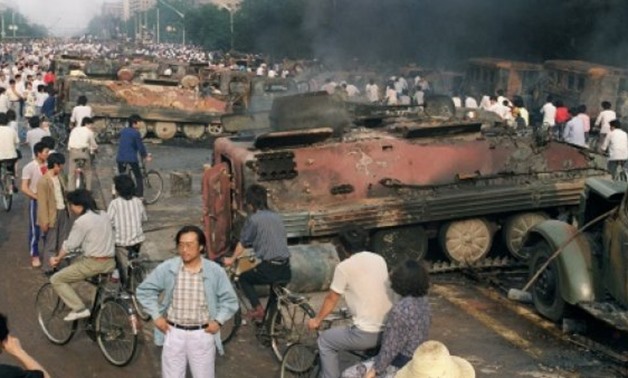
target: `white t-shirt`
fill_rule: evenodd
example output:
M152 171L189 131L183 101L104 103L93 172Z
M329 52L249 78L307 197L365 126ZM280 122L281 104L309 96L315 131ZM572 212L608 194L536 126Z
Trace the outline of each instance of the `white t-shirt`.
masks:
M556 107L550 102L548 102L541 108L541 112L543 115L543 124L546 124L550 126L554 126L555 124Z
M29 188L33 193L37 193L37 184L39 180L44 176L41 171L41 167L45 165L45 163L41 165L35 158L22 169L22 180L29 180Z
M0 125L0 160L6 160L13 159L17 158L17 153L16 151L19 146L19 138L16 132L10 127L6 125Z
M375 84L367 84L365 89L367 97L370 102L375 102L379 101L379 87Z
M92 117L92 109L89 105L81 106L83 105L78 105L73 108L71 117L70 121L75 123L76 126L82 126L82 122L83 118L88 117Z
M628 160L628 134L621 129L617 128L607 134L605 139L601 148L603 151L608 148L609 155L608 160Z
M386 317L393 304L394 295L390 287L389 277L386 263L383 257L374 253L365 251L354 254L337 265L334 274L330 289L339 294L344 295L347 305L353 316L353 323L360 330L371 333L380 332L383 328Z
M70 133L68 144L68 149L84 149L88 148L92 151L96 150L98 146L97 145L95 139L94 132L88 127L86 126L74 127Z
M472 109L478 108L478 104L475 98L469 96L465 98L465 107L468 108L474 108Z
M29 145L32 154L34 159L34 145L41 141L42 138L46 136L50 136L51 135L49 129L44 129L40 127L32 129L31 129L27 132L26 137L26 141Z
M595 125L600 127L600 134L606 134L610 133L610 122L616 119L616 115L615 111L611 110L605 110L600 112L596 120Z

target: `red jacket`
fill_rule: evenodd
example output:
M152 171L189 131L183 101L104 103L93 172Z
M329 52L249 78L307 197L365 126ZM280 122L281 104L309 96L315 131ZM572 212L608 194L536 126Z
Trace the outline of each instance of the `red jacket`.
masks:
M558 123L565 123L570 119L568 109L567 107L559 107L556 109L555 122Z

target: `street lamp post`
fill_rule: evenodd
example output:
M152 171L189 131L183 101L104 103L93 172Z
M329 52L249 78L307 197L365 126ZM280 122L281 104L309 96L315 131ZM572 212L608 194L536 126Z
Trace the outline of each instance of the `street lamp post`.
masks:
M228 11L230 16L230 43L231 51L235 50L234 49L234 15L240 8L241 0L224 0L220 3L219 7Z
M182 19L182 25L183 23L182 30L182 43L185 47L186 43L186 37L185 18L185 14L177 9L175 7L168 3L163 0L158 0L159 3L165 6L175 13L176 14Z

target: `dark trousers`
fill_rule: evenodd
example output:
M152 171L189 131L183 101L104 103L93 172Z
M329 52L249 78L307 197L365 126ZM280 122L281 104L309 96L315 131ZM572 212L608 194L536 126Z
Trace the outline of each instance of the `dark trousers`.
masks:
M140 168L138 162L117 162L118 168L119 173L125 172L125 166L128 165L130 166L134 177L135 177L136 189L136 193L137 197L143 197L143 193L144 187L143 180Z
M239 280L242 290L249 301L254 308L260 305L259 299L254 287L256 285L266 285L274 283L286 283L290 281L291 275L290 265L287 261L284 265L275 265L268 261L262 261L257 267L242 274Z

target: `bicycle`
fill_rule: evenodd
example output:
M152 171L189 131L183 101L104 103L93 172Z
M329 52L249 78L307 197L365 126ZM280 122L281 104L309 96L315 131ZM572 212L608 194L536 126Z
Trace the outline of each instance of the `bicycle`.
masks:
M147 204L153 204L157 202L161 196L163 191L163 180L160 173L155 170L147 170L143 161L140 161L139 163L144 189L144 202ZM124 169L118 173L121 174L128 174L137 186L136 177L132 174L129 163L121 163ZM115 194L115 189L112 190Z
M270 293L263 320L259 323L255 323L256 329L256 338L264 345L270 346L276 359L281 362L286 349L291 345L300 341L307 332L307 320L312 318L316 315L306 297L294 293L285 287L287 282L270 284ZM221 327L221 339L223 343L228 343L235 335L240 326L244 323L242 317L242 309L250 310L252 309L241 289L239 282L239 276L242 271L242 265L252 261L253 256L240 256L232 266L225 269L235 289L240 305L235 315Z
M304 377L317 378L320 374L320 357L318 348L316 342L308 343L299 342L289 346L286 350L281 363L280 378L299 377ZM323 322L320 329L317 332L317 336L323 330L329 329L334 323L351 320L351 315L346 307L339 310L332 312ZM377 355L379 351L379 346L367 350L355 351L346 351L350 354L362 361L369 359Z
M128 293L137 315L141 320L146 321L150 320L150 315L144 311L143 307L138 301L135 293L138 286L147 277L147 271L145 268L145 264L148 260L147 258L139 256L140 249L140 245L134 245L136 246L124 247L128 253L128 264L126 268L126 274L121 282L122 289Z
M85 175L84 170L85 166L87 162L87 158L78 158L74 159L75 163L76 163L76 167L74 171L75 189L85 189L87 188ZM94 155L90 155L91 160L92 164L92 168L93 170Z
M100 349L107 361L116 366L124 366L131 362L137 350L140 327L134 307L130 302L130 296L117 288L111 286L112 273L104 273L84 280L97 288L92 302L90 317L69 322L63 320L70 310L57 294L51 283L45 283L39 290L36 297L36 307L38 323L48 340L57 345L64 345L68 343L76 332L80 322L87 334L92 340L97 342ZM76 257L75 253L64 258L64 263ZM55 268L52 272L60 270Z
M617 160L615 163L615 168L614 172L610 172L612 173L612 178L614 181L618 181L627 182L628 180L628 175L625 168L626 160Z
M0 195L2 198L2 204L5 211L8 212L12 209L13 197L15 185L15 179L14 175L10 173L9 168L6 164L15 164L11 162L2 162L0 165Z
M56 143L56 150L61 151L66 150L67 148L69 136L69 131L67 126L64 121L65 117L64 113L59 113L54 115L50 120L50 125L49 129L51 136L55 139Z

